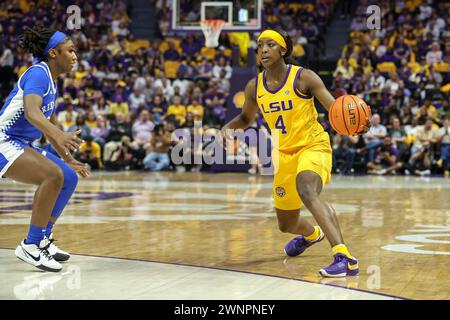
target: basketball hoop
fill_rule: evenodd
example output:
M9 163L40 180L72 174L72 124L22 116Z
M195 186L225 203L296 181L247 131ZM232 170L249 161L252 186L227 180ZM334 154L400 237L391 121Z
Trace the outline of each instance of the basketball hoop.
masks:
M218 47L219 45L219 39L220 33L224 26L226 22L223 20L212 19L208 19L206 20L202 20L200 23L203 32L205 37L205 46L211 48Z

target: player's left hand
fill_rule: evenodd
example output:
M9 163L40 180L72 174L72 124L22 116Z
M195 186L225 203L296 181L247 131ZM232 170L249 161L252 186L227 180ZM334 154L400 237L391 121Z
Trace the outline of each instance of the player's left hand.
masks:
M90 176L90 167L88 164L84 163L82 163L74 159L73 160L67 163L71 168L75 170L78 174L84 178L86 178Z

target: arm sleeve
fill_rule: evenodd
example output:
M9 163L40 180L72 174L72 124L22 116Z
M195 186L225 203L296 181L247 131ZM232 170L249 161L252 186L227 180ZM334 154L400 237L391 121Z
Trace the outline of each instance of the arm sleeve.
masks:
M24 96L31 94L36 94L42 97L47 91L49 87L49 78L46 72L42 68L38 67L35 67L30 69L27 73L21 80L20 85L24 92Z

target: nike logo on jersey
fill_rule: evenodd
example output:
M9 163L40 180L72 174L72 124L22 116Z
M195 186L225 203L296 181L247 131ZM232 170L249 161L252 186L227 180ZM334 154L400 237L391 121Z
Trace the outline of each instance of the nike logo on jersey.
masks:
M258 95L258 98L262 98L265 94L261 94L263 95Z
M22 249L25 255L32 258L34 261L39 262L40 260L40 255L37 256L39 257L35 257L29 253L22 247Z

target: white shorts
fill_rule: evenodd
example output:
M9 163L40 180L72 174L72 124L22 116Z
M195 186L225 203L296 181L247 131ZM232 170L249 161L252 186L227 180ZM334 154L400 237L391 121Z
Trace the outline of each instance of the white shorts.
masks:
M5 141L0 141L0 178L2 178L5 173L18 157L24 152L25 144L16 140L10 139Z

